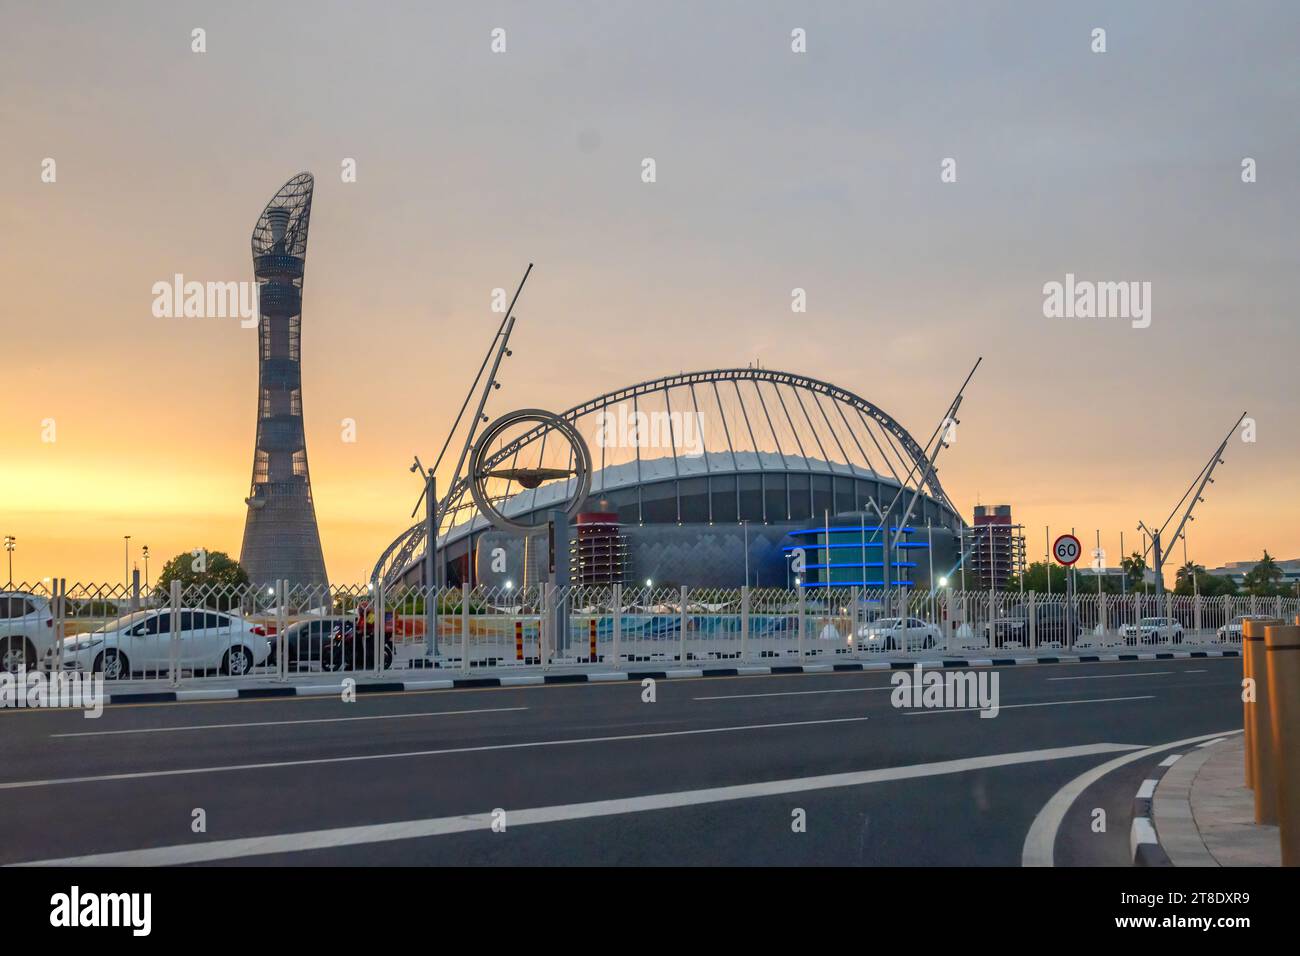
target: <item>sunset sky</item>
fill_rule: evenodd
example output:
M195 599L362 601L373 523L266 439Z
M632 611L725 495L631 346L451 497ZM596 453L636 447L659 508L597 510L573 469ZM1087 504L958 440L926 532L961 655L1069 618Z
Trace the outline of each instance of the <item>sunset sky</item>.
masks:
M234 319L154 318L151 286L178 273L197 281L251 281L249 234L266 201L299 170L317 176L304 292L303 383L308 456L330 580L357 583L405 524L419 490L410 456L433 460L499 319L489 297L537 263L519 306L514 347L489 413L530 405L559 410L621 385L674 372L756 362L835 382L880 405L924 441L976 357L985 356L939 471L958 509L1009 502L1041 558L1045 525L1102 539L1112 565L1139 521L1160 522L1242 411L1257 422L1257 442L1233 441L1189 533L1191 557L1208 566L1259 556L1300 557L1297 224L1300 219L1300 9L1294 3L928 3L663 3L0 3L0 312L4 381L0 430L0 533L16 535L15 579L122 580L124 535L151 547L151 575L173 554L199 546L239 555L257 412L256 334ZM1044 318L1043 286L1070 273L1082 279L1152 283L1152 321ZM808 313L791 313L793 288L807 289ZM791 53L790 32L806 29L808 53ZM939 181L943 158L956 158L957 182ZM642 158L657 160L657 182L641 182ZM1242 183L1242 158L1257 161L1258 182ZM1107 30L1107 53L1090 50L1093 28ZM507 52L489 50L494 27L506 29ZM192 29L205 29L207 53L191 53ZM44 158L56 160L57 182L41 182ZM343 442L343 419L357 420L357 442ZM356 159L357 182L339 178L346 158Z

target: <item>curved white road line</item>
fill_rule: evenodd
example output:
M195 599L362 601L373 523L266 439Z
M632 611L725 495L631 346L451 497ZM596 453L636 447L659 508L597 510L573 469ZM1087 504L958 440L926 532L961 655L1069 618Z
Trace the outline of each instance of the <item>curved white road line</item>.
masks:
M1037 814L1027 834L1022 851L1022 867L1054 867L1054 847L1059 829L1068 810L1087 788L1118 768L1176 747L1189 745L1242 732L1242 730L1211 733L1169 742L1119 756L1080 775L1058 790Z

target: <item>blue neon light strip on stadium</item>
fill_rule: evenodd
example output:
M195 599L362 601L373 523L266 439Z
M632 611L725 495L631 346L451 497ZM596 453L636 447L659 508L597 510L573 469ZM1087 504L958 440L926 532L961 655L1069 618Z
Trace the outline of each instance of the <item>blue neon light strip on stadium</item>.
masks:
M882 548L884 544L867 542L864 546L857 543L835 544L826 545L820 544L786 546L781 549L787 553L798 550L806 551L816 551L824 549L851 549L860 551L864 548ZM894 550L909 549L923 549L929 546L924 542L906 542L895 545Z
M843 532L877 532L883 529L879 526L831 526L829 530L831 534ZM824 526L818 528L798 530L787 532L791 536L815 534L825 534L827 530ZM916 529L912 527L891 527L891 532L900 532L910 534L916 533Z
M803 588L828 587L849 587L853 586L884 587L883 579L874 581L858 581L832 582L828 583L822 582L801 582L799 586ZM914 587L914 582L904 580L891 582L891 587Z

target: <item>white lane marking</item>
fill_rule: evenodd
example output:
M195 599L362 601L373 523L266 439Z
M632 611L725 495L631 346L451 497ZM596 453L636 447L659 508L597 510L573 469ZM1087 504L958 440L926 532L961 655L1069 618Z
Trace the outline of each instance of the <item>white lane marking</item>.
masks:
M1136 799L1150 799L1154 794L1158 781L1154 779L1145 779L1142 783L1136 794Z
M271 769L375 760L425 757L595 743L613 742L744 731L862 722L872 718L861 716L683 730L580 738L536 741L405 752L351 755L346 756L180 769L133 772L65 778L53 778L23 781L0 782L0 791L69 784L129 780L237 771Z
M247 727L303 725L337 722L382 720L520 711L528 710L524 705L518 707L488 708L448 711L424 712L278 721L242 722L216 724L175 726L151 728L139 728L51 734L51 738L68 738L100 736L241 728Z
M1046 678L1050 681L1064 681L1098 679L1112 679L1142 676L1155 676L1173 674L1206 673L1206 669L1184 669L1186 670L1147 672L1104 674L1058 677Z
M1058 832L1068 810L1084 791L1111 772L1130 763L1150 757L1169 749L1195 744L1208 739L1225 737L1225 732L1217 732L1165 743L1119 757L1091 769L1063 786L1041 809L1030 826L1022 850L1022 866L1054 866L1054 848ZM1242 733L1238 730L1226 733Z
M1221 742L1223 738L1222 737L1215 739L1206 741L1203 743L1197 745L1198 748L1204 748L1212 746L1217 744Z
M1143 676L1154 676L1180 673L1173 671L1161 671L1157 672L1148 672L1105 674L1059 677L1050 677L1046 680L1053 681L1062 681L1096 679L1112 679Z
M1159 766L1163 767L1167 767L1171 766L1179 760L1182 756L1182 754L1173 754L1160 761Z
M1134 696L1097 699L1081 699L1031 703L1009 704L1000 705L998 710L1078 704L1114 702L1155 699L1154 695ZM902 711L905 716L944 714L983 711L982 707L968 707L964 708L916 709L909 709Z
M793 691L747 694L739 694L692 697L696 701L706 701L725 700L809 695L864 692L868 691L893 690L893 685L883 686L825 689L806 691Z
M1141 745L1100 743L1031 751L988 755L922 764L649 795L565 805L509 810L508 823L512 827L683 807L966 772L990 768L1128 751ZM278 835L203 842L22 863L17 865L76 866L173 865L430 837L477 830L489 831L494 821L491 812Z

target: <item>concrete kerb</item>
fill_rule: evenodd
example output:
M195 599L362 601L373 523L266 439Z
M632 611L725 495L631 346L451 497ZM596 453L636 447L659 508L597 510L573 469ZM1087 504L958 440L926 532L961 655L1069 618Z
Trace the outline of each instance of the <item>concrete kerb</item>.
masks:
M714 668L668 668L652 670L555 672L436 678L401 679L402 670L389 672L383 679L361 674L353 677L356 694L576 683L604 683L653 678L659 680L787 674L825 674L835 672L878 671L912 668L918 664L929 670L981 667L1010 667L1043 664L1087 663L1181 657L1239 657L1237 650L1210 650L1163 655L1119 655L949 659L917 661L859 661L819 664L740 665ZM234 686L213 686L176 689L129 689L106 694L107 704L209 701L248 698L335 696L343 692L343 679L336 683L320 683L320 674L313 674L313 683L277 683L268 681ZM427 673L428 668L410 668Z

